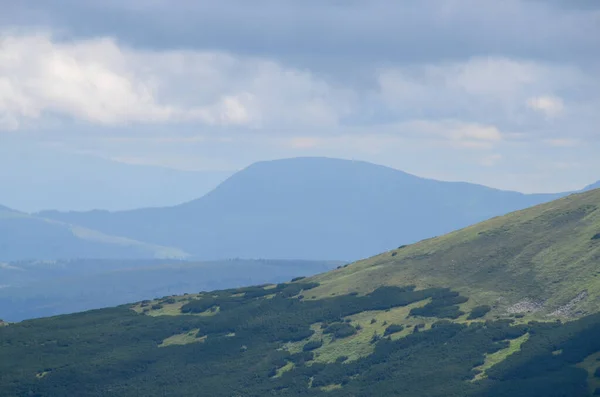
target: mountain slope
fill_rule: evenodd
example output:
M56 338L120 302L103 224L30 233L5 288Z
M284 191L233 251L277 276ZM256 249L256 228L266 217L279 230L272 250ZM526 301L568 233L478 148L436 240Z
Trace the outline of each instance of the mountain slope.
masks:
M42 216L114 234L158 244L178 247L202 259L234 257L351 260L366 257L399 245L442 234L495 216L550 200L559 195L528 195L497 190L473 184L442 182L421 178L393 169L368 163L324 158L298 158L257 163L234 175L204 197L178 206L112 213L101 211L82 213L43 212Z
M112 236L89 229L66 224L61 222L30 215L2 207L0 211L0 261L7 261L27 259L49 259L82 257L95 258L127 258L186 257L186 253L179 249L144 243L130 239Z
M432 397L587 397L600 394L600 275L600 190L595 190L503 216L450 234L411 245L310 278L297 279L292 282L171 297L108 309L0 326L0 356L12 358L0 361L0 396L53 395L108 396L118 391L119 396L263 396L267 395L290 396L368 397L373 396Z
M587 191L595 189L599 189L600 187L600 181L597 182L588 186L583 189L583 191Z
M329 273L315 279L322 285L313 292L324 297L331 293L364 292L383 284L413 283L422 288L443 285L465 293L475 301L496 306L499 313L511 308L516 311L515 305L520 303L545 315L561 309L575 316L600 311L600 190L592 190L487 221L452 233L379 255L346 268Z

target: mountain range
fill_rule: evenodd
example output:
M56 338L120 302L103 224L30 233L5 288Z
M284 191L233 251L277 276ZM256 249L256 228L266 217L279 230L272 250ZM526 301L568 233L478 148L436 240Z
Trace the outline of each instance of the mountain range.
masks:
M12 210L6 207L0 207L0 261L9 261L29 259L81 258L111 258L130 259L142 257L151 258L184 258L188 255L180 249L149 244L126 238L112 236L85 228Z
M123 396L158 396L169 394L180 396L296 396L365 397L370 396L443 397L589 397L600 394L600 190L595 189L494 218L445 235L402 246L313 277L295 279L290 282L164 297L112 308L0 326L0 357L12 357L0 362L0 396L36 395Z
M345 260L359 259L393 247L448 232L491 217L554 199L559 196L549 194L531 195L502 191L468 183L443 182L421 178L394 169L363 162L323 158L299 158L256 163L234 175L203 197L177 206L116 212L99 211L83 212L41 212L39 216L149 243L176 247L200 259L216 259L228 257Z

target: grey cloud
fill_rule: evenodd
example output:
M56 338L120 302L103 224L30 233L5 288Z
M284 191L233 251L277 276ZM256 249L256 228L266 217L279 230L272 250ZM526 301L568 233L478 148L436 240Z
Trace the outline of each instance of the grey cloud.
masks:
M46 25L62 31L65 38L104 35L116 36L120 41L136 46L154 48L194 48L228 50L236 53L271 57L330 73L359 69L361 64L380 64L400 62L428 62L445 59L458 59L476 55L501 55L514 57L577 62L597 63L600 59L600 35L600 5L585 1L586 8L574 8L562 0L547 2L527 0L490 1L462 0L437 0L425 2L394 2L386 0L356 1L319 1L263 0L250 2L241 0L209 1L178 1L176 7L168 0L140 1L92 0L84 2L76 0L53 0L22 2L4 0L8 9L0 18L2 25Z

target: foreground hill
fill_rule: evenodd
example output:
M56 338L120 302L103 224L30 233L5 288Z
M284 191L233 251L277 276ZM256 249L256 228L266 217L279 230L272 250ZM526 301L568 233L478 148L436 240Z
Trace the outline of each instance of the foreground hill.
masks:
M367 257L403 244L446 233L486 219L554 199L558 195L529 195L503 191L466 183L443 182L421 178L393 169L368 163L324 158L299 158L257 163L234 175L204 197L180 206L111 213L104 211L77 213L44 212L42 216L150 243L177 247L201 259L238 257L249 258L288 258L322 260L353 260Z
M208 262L192 262L168 260L80 260L34 261L0 264L0 318L7 321L17 321L39 317L44 317L118 305L139 300L194 291L231 288L256 284L282 282L300 276L312 275L330 270L341 264L336 262L263 260L242 260L236 259Z
M120 307L8 325L0 328L0 357L10 357L0 361L0 396L48 396L67 395L90 396L256 396L275 395L279 396L526 397L582 397L600 394L600 277L600 190L595 190L491 220L454 233L408 246L313 277L285 283L168 297Z
M89 229L15 211L5 207L0 207L0 261L6 261L26 259L45 259L82 257L95 258L137 258L141 257L152 258L174 257L181 258L186 257L186 253L179 249L144 243L131 239L116 237Z
M443 236L391 251L355 264L349 268L326 274L315 280L322 284L315 292L319 297L334 293L366 292L380 285L408 283L424 288L434 285L443 285L460 291L478 302L493 305L497 311L534 311L544 315L553 313L562 315L579 316L600 311L600 188L586 193L576 194L548 203L487 221Z

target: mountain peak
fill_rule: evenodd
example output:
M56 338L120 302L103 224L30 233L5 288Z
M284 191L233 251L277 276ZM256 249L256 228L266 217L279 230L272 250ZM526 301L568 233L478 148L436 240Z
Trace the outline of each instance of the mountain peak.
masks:
M43 213L46 217L104 232L154 244L180 248L199 259L240 258L351 260L364 258L400 245L443 234L483 220L554 199L557 195L526 195L522 193L503 191L469 183L445 182L422 178L384 166L358 161L316 157L302 157L256 163L235 174L205 196L179 206L112 213Z

